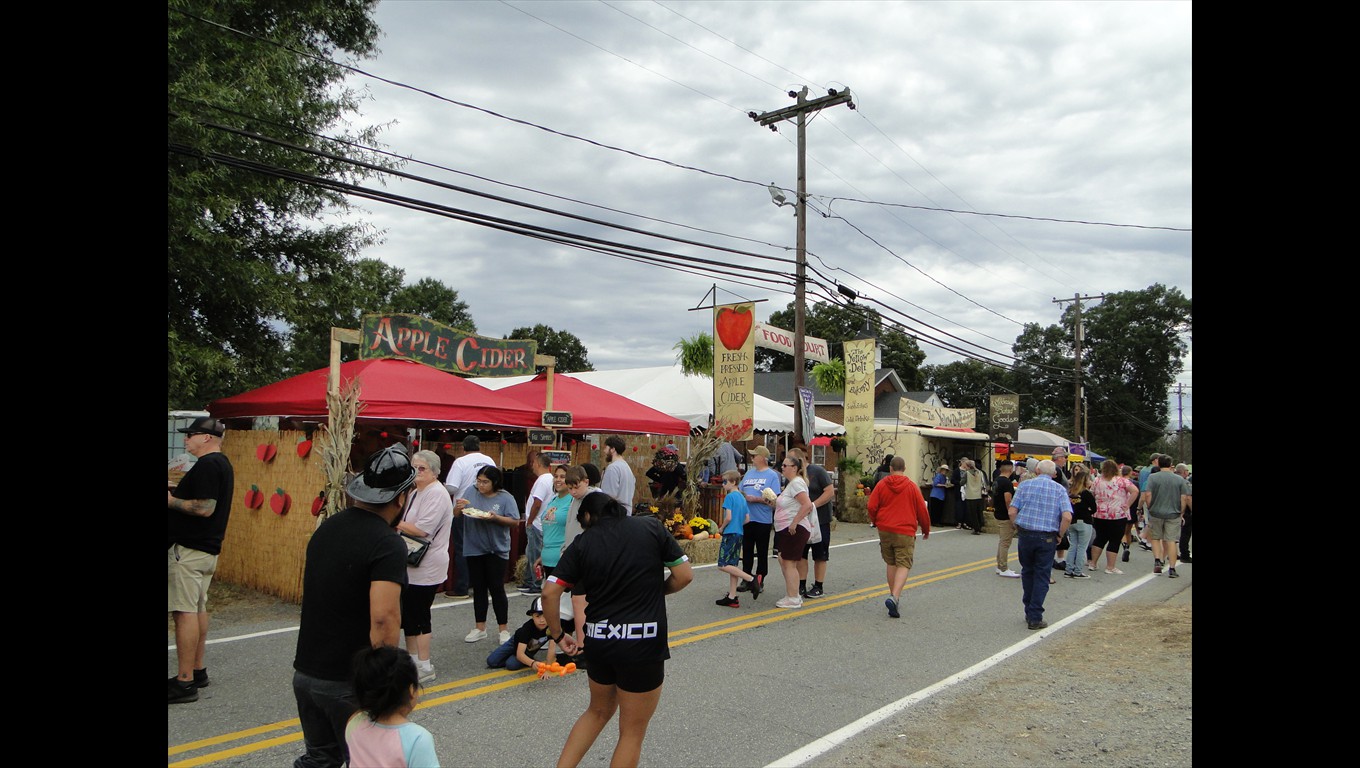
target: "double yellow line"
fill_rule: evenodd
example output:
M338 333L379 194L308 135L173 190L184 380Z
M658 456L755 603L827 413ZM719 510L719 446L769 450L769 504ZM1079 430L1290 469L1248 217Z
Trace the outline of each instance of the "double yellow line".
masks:
M889 594L886 586L875 586L840 594L835 597L806 601L801 609L774 608L672 631L668 634L668 643L672 648L745 629L767 625L860 602L865 599ZM512 671L501 670L423 688L417 710L423 710L538 681L537 674L528 669ZM203 765L302 740L302 732L298 730L276 736L170 763L168 768L186 768ZM170 747L168 757L300 727L300 719L294 718ZM994 568L995 557L988 558L909 578L903 589L911 589L961 575ZM436 695L444 691L451 691L446 695Z

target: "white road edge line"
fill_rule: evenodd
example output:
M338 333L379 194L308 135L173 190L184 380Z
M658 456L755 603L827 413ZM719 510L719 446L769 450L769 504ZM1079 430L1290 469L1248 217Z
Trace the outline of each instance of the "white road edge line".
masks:
M969 679L1039 642L1045 637L1081 619L1126 593L1156 578L1155 574L1147 574L1129 584L1106 595L1077 612L976 664L949 677L881 708L768 764L765 768L791 768L802 765L836 748L880 722L954 685Z

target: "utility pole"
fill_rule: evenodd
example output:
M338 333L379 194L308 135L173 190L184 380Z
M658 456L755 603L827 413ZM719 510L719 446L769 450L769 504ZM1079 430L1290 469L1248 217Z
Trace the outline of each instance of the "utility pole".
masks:
M798 389L804 386L805 376L804 328L805 318L806 213L806 114L844 103L851 109L855 109L850 90L829 89L827 96L807 101L808 88L804 85L799 92L789 91L788 96L797 100L796 106L758 114L753 111L747 114L750 118L776 132L775 123L794 118L798 129L797 140L797 196L795 211L797 225L796 248L796 270L794 348L794 435L801 440L804 429L801 404Z
M1177 443L1177 459L1178 463L1183 462L1184 458L1184 452L1183 443L1184 435L1183 412L1183 384L1177 383L1178 416Z
M1088 300L1103 299L1105 294L1084 297L1079 294L1074 294L1074 299L1053 299L1053 303L1064 303L1068 301L1074 302L1075 315L1074 324L1075 382L1074 413L1074 436L1077 442L1085 443L1089 442L1082 427L1083 399L1081 357L1083 335L1083 329L1081 317L1081 301Z

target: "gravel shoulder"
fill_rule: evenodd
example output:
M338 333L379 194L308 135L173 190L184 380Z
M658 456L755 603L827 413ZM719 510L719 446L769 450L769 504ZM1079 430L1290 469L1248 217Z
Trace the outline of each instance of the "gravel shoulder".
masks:
M999 665L899 713L849 743L810 762L820 768L863 766L882 768L929 765L941 768L1064 766L1108 766L1112 768L1176 768L1192 765L1192 651L1191 588L1184 589L1165 604L1112 603Z

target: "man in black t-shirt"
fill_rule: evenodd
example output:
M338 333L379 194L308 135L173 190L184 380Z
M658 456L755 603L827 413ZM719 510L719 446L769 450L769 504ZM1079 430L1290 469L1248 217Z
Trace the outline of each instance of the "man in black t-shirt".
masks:
M295 768L337 768L348 759L344 729L349 718L357 709L350 682L354 654L365 647L399 646L401 627L400 595L407 583L406 546L395 530L417 474L402 444L394 444L371 455L363 472L352 479L346 490L354 504L321 523L307 545L300 622L294 662L293 686L306 752L294 762Z
M996 563L996 575L1008 578L1020 578L1021 574L1011 569L1008 564L1010 546L1016 535L1015 526L1009 515L1009 509L1014 493L1014 485L1012 480L1013 462L1007 459L997 463L998 476L993 487L992 494L994 516L998 521L999 538Z
M204 656L209 622L207 595L220 553L231 510L235 473L231 463L220 451L225 425L216 418L198 417L187 427L177 430L184 434L184 449L198 460L179 484L170 483L168 493L168 556L169 610L174 616L178 674L169 680L168 699L171 704L198 700L198 689L209 684Z

